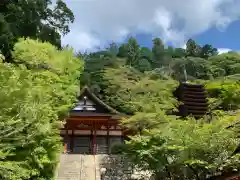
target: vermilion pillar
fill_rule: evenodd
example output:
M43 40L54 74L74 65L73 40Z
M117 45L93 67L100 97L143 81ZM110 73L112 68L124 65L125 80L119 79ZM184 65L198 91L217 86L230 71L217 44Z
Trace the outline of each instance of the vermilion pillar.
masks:
M94 120L93 124L92 128L93 126L92 135L92 154L95 155L96 153L96 123Z
M108 153L110 154L111 153L110 144L109 131L109 118L107 121L107 141Z
M73 148L74 138L74 131L72 129L72 135L69 136L70 140L69 141L69 147L71 152L73 152Z
M68 137L68 133L66 129L65 132L63 139L64 141L64 153L67 153L67 149Z

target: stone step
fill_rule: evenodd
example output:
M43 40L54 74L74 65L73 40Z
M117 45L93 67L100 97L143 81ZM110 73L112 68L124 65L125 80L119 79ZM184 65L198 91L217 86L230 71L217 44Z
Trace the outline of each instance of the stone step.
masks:
M83 161L83 166L81 174L81 179L79 180L95 180L96 178L96 169L95 156L91 155L82 155Z
M59 166L56 180L100 180L100 176L98 172L96 172L100 169L96 166L98 166L98 164L94 155L71 154L70 154L62 154L60 158L60 166Z
M62 154L60 158L60 166L58 170L57 179L58 180L80 180L80 169L82 164L81 163L81 156L78 155L74 155Z

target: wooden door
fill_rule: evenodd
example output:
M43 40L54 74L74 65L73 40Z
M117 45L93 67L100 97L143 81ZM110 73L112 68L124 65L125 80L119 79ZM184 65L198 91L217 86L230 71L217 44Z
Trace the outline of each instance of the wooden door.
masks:
M91 143L90 136L76 136L75 138L74 136L73 143L73 153L86 154L90 154L91 150L90 145Z
M96 154L108 154L107 136L96 136Z

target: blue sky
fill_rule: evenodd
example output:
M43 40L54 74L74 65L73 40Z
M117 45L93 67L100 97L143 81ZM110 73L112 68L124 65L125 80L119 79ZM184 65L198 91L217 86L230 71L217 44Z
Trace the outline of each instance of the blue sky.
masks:
M239 34L240 26L240 22L239 20L232 23L223 31L219 31L218 29L214 28L212 28L201 34L194 36L194 38L198 43L202 44L207 43L211 44L215 47L223 47L231 49L236 51L240 50L240 36L237 34Z
M236 50L240 50L240 36L238 36L240 27L240 23L239 19L240 15L240 0L147 0L98 0L64 0L75 15L75 22L70 26L71 31L67 36L63 37L62 41L64 45L69 44L77 51L92 51L99 47L103 47L113 41L119 43L125 41L128 36L132 35L136 37L142 46L151 47L153 37L159 37L167 44L172 44L177 47L184 47L187 39L191 38L200 44L211 44L221 51Z
M205 44L210 44L223 50L226 49L226 50L230 49L235 51L239 51L240 49L240 32L239 34L240 26L240 21L236 21L232 23L225 29L220 31L220 30L214 27L207 30L206 31L194 36L190 37L188 37L194 39L197 43L202 45ZM138 40L138 41L142 46L151 47L152 45L152 38L151 34L135 34L135 36ZM171 45L170 41L167 44Z

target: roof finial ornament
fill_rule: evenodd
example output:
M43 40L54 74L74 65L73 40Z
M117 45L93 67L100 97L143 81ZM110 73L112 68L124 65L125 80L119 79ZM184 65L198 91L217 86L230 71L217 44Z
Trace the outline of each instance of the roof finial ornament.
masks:
M84 96L84 105L86 105L87 98L88 97Z

